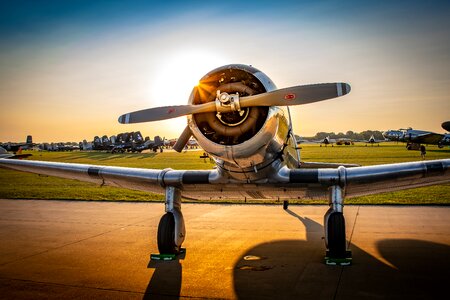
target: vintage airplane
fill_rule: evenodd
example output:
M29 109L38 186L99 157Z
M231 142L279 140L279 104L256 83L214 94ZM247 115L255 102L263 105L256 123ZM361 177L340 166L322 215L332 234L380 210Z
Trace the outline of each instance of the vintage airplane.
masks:
M309 143L310 141L296 134L295 133L294 137L297 144L305 143Z
M55 142L57 143L51 142L53 143L42 143L38 145L38 149L46 151L58 151L62 152L67 151L71 151L80 150L80 144L73 143L69 142Z
M328 136L325 137L325 138L321 140L316 140L312 142L315 143L319 143L321 148L323 143L324 144L326 148L328 145L332 145L332 147L335 142L336 144L336 140L334 139L332 139Z
M346 257L345 219L343 214L344 198L412 188L450 182L450 159L369 166L302 162L295 141L289 110L289 106L306 104L342 96L350 92L350 86L345 83L331 83L299 86L278 89L268 76L252 66L234 64L217 68L205 75L193 89L187 105L153 108L121 115L119 123L134 123L161 120L187 115L187 126L173 148L181 152L192 135L201 147L216 162L216 168L209 170L185 170L132 168L36 161L19 161L0 159L0 165L19 170L93 182L103 184L158 193L165 193L165 213L159 222L157 238L159 252L164 253L178 253L186 235L184 219L181 210L181 197L192 199L241 199L248 198L284 200L302 198L319 198L328 197L330 207L324 216L325 242L330 257L339 258Z
M14 153L11 153L9 152L4 148L0 146L0 160L1 158L16 159L22 159L28 157L33 155L31 154L22 154L22 149L20 149Z
M92 150L103 151L110 151L113 147L113 143L112 145L110 138L106 135L104 135L100 138L99 136L95 136L92 142Z
M450 145L450 141L445 135L432 132L429 131L417 130L410 128L406 128L408 129L390 130L383 132L383 136L388 140L395 141L406 142L406 146L407 150L419 150L422 144L427 144L436 145L440 148L442 148L446 145Z
M361 141L366 143L365 147L366 146L368 145L366 144L370 144L372 147L375 143L376 144L379 146L379 143L386 141L384 140L379 140L375 138L373 134L372 134L368 140L363 140Z
M155 136L154 140L150 140L148 136L144 139L140 131L135 132L118 134L117 137L116 142L113 147L111 153L121 152L125 152L125 151L134 153L135 152L141 152L148 149L154 152L160 151L161 152L163 151L164 141L160 136Z
M348 138L343 138L333 139L329 137L331 136L328 136L321 140L312 141L314 142L312 143L319 143L321 148L323 143L324 144L326 148L330 144L333 148L333 144L340 145L338 146L345 145L352 145L354 144L353 140L352 140Z
M0 147L4 148L7 151L13 152L15 153L20 150L25 150L30 149L35 145L32 140L32 136L30 135L28 135L26 139L26 142L22 143L10 143L12 142L4 143L0 144Z

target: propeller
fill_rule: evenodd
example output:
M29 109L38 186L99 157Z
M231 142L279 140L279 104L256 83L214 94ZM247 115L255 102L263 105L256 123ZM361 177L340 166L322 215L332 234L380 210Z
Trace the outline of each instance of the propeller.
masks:
M350 85L345 83L326 83L322 84L318 84L297 86L280 89L251 96L241 97L241 98L230 95L230 99L232 105L224 106L220 106L220 112L225 112L234 110L245 107L264 106L283 106L302 105L325 100L345 95L350 92ZM219 110L217 102L212 102L199 104L159 107L136 111L122 115L118 118L119 123L126 124L164 120L192 114L211 112L215 112ZM219 98L220 101L224 100Z
M186 126L181 135L178 139L173 147L174 150L178 152L181 152L184 148L188 142L192 135L192 132L188 125Z

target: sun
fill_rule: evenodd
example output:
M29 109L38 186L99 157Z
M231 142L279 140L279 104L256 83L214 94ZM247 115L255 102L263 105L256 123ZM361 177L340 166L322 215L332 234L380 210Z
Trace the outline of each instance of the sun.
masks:
M210 71L227 63L225 59L216 53L205 50L194 49L188 50L181 50L170 53L161 58L161 63L155 67L156 74L154 82L152 82L150 91L151 107L175 105L182 105L187 104L188 99L194 86L196 86L201 78ZM186 117L180 117L175 119L169 120L164 123L167 127L173 128L174 132L181 132L186 125Z
M179 105L186 104L193 87L197 85L201 77L210 71L225 64L225 59L212 52L204 50L185 50L183 51L175 52L167 55L162 61L158 67L157 72L156 81L152 84L151 95L154 100L156 105Z

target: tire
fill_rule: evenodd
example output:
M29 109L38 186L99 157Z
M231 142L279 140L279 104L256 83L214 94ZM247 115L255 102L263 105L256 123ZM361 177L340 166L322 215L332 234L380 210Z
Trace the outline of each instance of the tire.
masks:
M168 212L169 213L164 214L160 220L158 227L158 232L157 239L158 247L160 254L177 254L177 248L174 240L175 234L175 222L173 214Z
M328 225L328 245L329 251L331 256L339 258L341 257L345 257L346 253L346 249L345 226L345 221L344 217L342 213L334 212L329 217L327 227Z
M289 201L288 200L284 200L283 203L283 209L286 210L287 210L289 205Z

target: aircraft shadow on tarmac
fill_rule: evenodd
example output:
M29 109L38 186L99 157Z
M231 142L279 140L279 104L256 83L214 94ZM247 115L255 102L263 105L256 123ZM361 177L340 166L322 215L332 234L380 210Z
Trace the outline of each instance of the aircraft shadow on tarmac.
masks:
M172 298L180 296L182 277L182 266L179 259L184 259L186 253L182 253L184 254L178 256L177 259L170 261L156 261L150 260L147 267L155 269L152 277L146 289L143 299L154 299L155 295L158 295L159 299L165 296Z
M324 265L323 234L323 226L313 220L301 217L288 209L287 213L299 219L306 229L306 240L280 240L258 245L251 249L238 260L234 267L233 278L236 297L240 299L271 299L275 296L279 299L369 299L377 298L388 299L406 298L411 299L434 299L447 294L447 287L450 276L450 246L426 241L407 239L387 239L377 242L376 247L385 263L354 245L349 246L353 254L353 265L345 267ZM156 269L148 285L144 300L156 295L178 297L181 291L182 271L179 261L170 262L150 262L148 266Z

